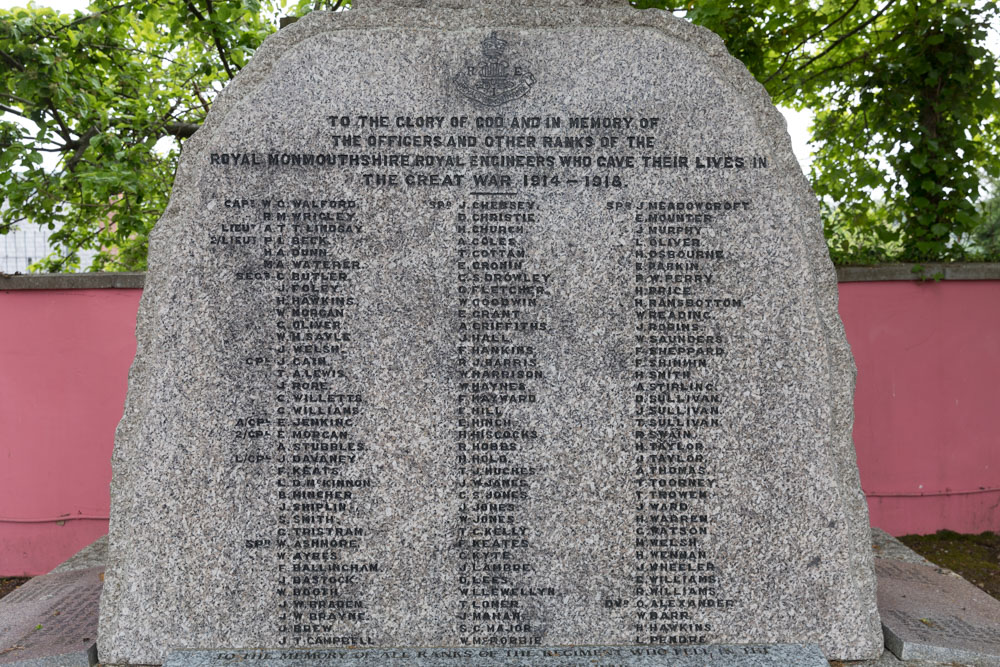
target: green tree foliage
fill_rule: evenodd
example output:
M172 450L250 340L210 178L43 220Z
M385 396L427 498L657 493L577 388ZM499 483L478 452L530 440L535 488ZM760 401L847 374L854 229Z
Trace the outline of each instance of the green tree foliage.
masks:
M855 46L855 62L846 66L843 83L804 95L802 102L819 110L813 133L819 144L813 169L816 192L835 205L828 206L827 231L834 244L848 237L837 229L875 236L881 243L866 246L898 249L900 260L966 259L971 234L982 221L977 209L983 175L996 176L1000 163L996 158L1000 144L1000 120L995 59L983 46L987 20L996 18L995 5L974 9L971 5L903 3L872 29L882 31L886 52L881 58L871 58L868 45ZM865 253L866 245L835 248L848 256ZM872 205L872 193L880 194L880 206Z
M1000 166L1000 97L996 60L984 45L989 24L998 20L997 3L947 0L823 0L819 2L736 0L699 0L683 3L640 1L638 7L666 7L722 35L728 47L765 86L776 104L815 111L812 183L824 203L825 230L836 261L864 262L894 259L913 261L966 258L972 232L983 222L976 206L983 176L995 176Z
M0 233L21 222L60 227L50 238L61 250L41 263L42 270L57 271L75 267L80 249L100 249L92 270L144 270L147 235L166 205L178 155L178 141L190 136L203 120L215 95L249 59L264 38L276 29L273 18L281 8L274 4L201 0L162 3L94 1L88 11L66 16L45 8L0 10L0 110L18 120L0 120L0 192L5 206L0 211ZM57 157L56 169L47 169L42 159L48 155ZM305 3L290 10L306 11Z
M815 111L813 185L825 204L826 231L835 259L849 261L959 259L978 247L975 231L981 224L980 178L997 175L1000 151L1000 95L995 58L983 47L987 25L998 18L997 3L948 0L688 0L634 0L635 7L668 9L716 32L767 89L776 103ZM0 212L0 233L18 222L62 225L53 238L63 251L43 262L42 269L59 270L74 266L79 248L101 248L92 270L144 269L147 233L164 207L176 164L178 143L198 128L216 94L274 28L277 14L300 15L316 7L305 0L286 7L276 0L263 4L233 0L181 0L167 3L95 1L87 12L69 16L38 8L0 11L0 110L32 122L31 126L0 120L0 189L6 206ZM54 170L42 166L45 155L59 158Z

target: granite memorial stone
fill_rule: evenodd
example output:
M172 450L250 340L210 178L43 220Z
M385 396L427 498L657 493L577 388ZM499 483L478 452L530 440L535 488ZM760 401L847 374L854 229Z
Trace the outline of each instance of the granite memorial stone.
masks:
M311 14L271 37L218 98L203 127L185 145L170 204L153 233L126 409L116 437L109 559L101 612L99 655L105 664L160 664L172 649L448 647L484 650L583 645L680 647L707 644L817 644L830 659L875 658L882 648L866 512L851 439L854 366L837 313L835 274L824 244L816 201L792 154L784 123L763 89L714 35L660 11L637 11L623 1L357 2L349 12Z

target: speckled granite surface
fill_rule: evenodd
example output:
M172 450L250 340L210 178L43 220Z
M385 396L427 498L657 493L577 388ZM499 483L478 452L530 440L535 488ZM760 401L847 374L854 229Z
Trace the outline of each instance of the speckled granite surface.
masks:
M600 664L624 667L789 667L828 667L828 663L817 646L794 645L742 646L661 647L613 646L540 647L514 649L401 649L262 651L251 652L179 651L171 654L163 667L218 667L256 665L271 667L322 667L333 664L388 667L514 667L529 665L562 667Z
M271 38L217 100L204 127L186 143L169 208L153 233L126 410L116 438L108 571L101 611L100 652L108 664L159 663L173 648L443 646L497 648L582 644L815 643L831 658L872 659L882 648L866 513L851 441L853 364L837 313L836 286L813 195L794 158L783 121L761 88L713 35L661 12L633 10L625 3L523 2L371 2L337 15L312 14Z

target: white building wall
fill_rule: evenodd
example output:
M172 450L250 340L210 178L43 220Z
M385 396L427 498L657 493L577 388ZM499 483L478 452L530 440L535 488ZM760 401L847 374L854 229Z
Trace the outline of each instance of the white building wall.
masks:
M49 236L55 231L35 225L25 225L4 235L0 235L0 273L12 274L17 273L27 273L30 264L49 255L52 251L49 245ZM81 252L81 270L87 269L96 253L92 251Z

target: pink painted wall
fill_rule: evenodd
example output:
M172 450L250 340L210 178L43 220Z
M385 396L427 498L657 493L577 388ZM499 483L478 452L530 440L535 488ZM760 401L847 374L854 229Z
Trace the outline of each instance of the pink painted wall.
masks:
M0 291L0 576L45 573L107 531L109 505L110 459L115 428L121 416L127 384L127 373L136 349L134 334L136 312L141 290L90 289L85 290Z
M863 488L868 496L873 524L894 534L925 533L947 528L968 533L1000 529L1000 281L952 281L939 283L865 282L841 284L841 312L859 369L854 433ZM111 453L115 427L122 413L128 369L135 352L134 325L140 290L127 289L0 291L0 576L44 573L107 530Z
M1000 531L1000 281L948 281L944 282L865 282L840 284L841 313L858 368L854 436L863 489L868 497L872 523L892 534L927 533L946 528L961 532Z

